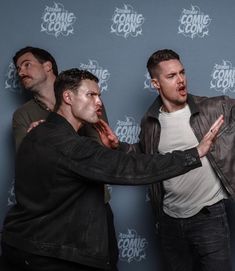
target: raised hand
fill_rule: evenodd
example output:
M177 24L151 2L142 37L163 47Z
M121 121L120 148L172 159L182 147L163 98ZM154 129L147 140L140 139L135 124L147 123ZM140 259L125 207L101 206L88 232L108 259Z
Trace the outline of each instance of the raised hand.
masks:
M219 130L222 125L224 121L223 115L221 115L214 123L211 127L209 131L205 134L203 138L197 147L198 153L199 153L199 157L202 157L206 155L210 149L211 146L216 139L217 133L218 135Z
M101 119L97 122L97 123L93 125L94 127L97 131L103 144L104 145L109 148L115 149L119 146L119 142L118 138L106 122Z

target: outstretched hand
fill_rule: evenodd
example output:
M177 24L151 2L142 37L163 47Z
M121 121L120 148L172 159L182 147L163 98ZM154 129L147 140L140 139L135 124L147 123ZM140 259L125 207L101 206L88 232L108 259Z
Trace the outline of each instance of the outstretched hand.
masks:
M103 144L104 145L109 148L115 149L118 147L119 143L118 137L116 135L109 126L106 122L101 119L97 122L97 123L93 125L95 129L96 129Z
M197 147L197 148L199 155L200 158L206 155L210 149L210 148L215 141L220 128L222 125L224 121L223 115L221 115L214 123L211 127L209 131L209 132L206 133L201 141Z

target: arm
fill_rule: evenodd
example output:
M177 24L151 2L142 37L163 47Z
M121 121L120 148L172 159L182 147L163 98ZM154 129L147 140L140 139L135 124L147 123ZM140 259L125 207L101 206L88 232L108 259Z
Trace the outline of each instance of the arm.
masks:
M222 125L224 121L222 114L214 123L210 128L208 132L206 133L201 141L197 147L197 150L200 158L206 155L208 152L213 142L213 140L215 140L220 128ZM119 142L117 137L108 124L101 120L96 125L97 133L98 131L101 140L104 145L109 148L116 149L119 147Z
M132 153L128 154L108 148L104 148L95 142L91 142L88 138L81 138L79 142L75 147L72 152L71 158L72 160L70 169L76 174L95 182L105 182L103 183L134 185L147 184L162 181L185 173L193 169L201 166L201 162L199 156L203 156L208 152L213 141L215 139L219 129L223 122L223 117L221 116L212 126L209 132L205 136L196 149L194 148L184 151L175 151L162 155L158 153L151 155Z

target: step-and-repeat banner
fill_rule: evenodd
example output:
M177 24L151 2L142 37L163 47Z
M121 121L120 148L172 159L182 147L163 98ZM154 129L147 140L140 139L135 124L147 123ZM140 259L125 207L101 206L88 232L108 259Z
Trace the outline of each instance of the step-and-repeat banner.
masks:
M33 46L43 48L49 51L56 59L60 70L76 67L89 70L99 77L103 100L111 126L121 140L130 143L134 143L138 141L141 117L157 95L156 91L152 88L146 66L147 59L155 50L166 48L170 48L179 53L186 70L190 92L197 95L215 96L225 94L235 98L235 39L234 24L235 4L234 0L212 1L194 0L190 1L184 0L128 0L124 1L116 0L45 0L41 1L31 0L2 0L0 6L0 63L0 150L0 226L7 211L14 203L14 150L11 123L13 111L26 101L25 93L19 86L12 58L16 51L25 46ZM158 239L155 233L153 216L149 199L147 186L132 187L108 186L111 194L111 204L114 212L118 243L120 253L119 264L120 271L145 270L152 271L161 270L160 252L158 245ZM234 269L235 271L235 205L232 201L228 206L229 221L231 229Z

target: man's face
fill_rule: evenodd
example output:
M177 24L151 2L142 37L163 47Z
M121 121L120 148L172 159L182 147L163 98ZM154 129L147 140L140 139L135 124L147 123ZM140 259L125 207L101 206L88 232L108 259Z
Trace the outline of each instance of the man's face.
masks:
M163 61L159 63L156 73L156 77L152 79L153 85L157 88L162 99L166 109L170 112L178 110L184 107L186 103L187 97L187 82L184 68L180 61L175 59L173 60Z
M71 93L71 108L73 116L77 119L83 123L85 122L92 123L96 123L99 119L100 114L102 107L102 103L100 97L100 90L98 84L94 81L88 79L84 80L83 80L76 93Z
M38 91L44 84L47 78L47 74L46 70L48 62L46 62L42 64L33 56L33 54L28 52L18 58L16 65L17 66L17 70L20 80L21 83L24 88L33 92L38 92Z

